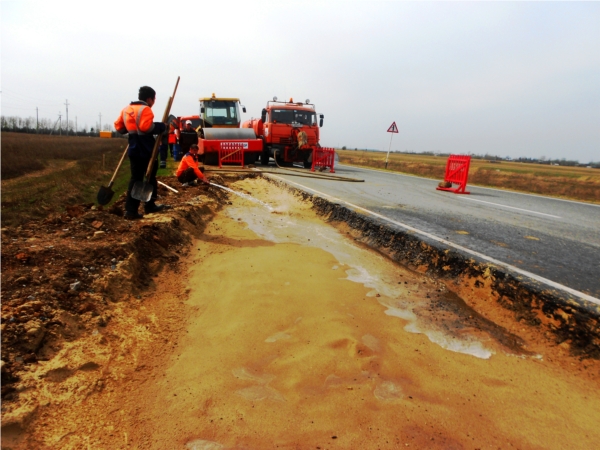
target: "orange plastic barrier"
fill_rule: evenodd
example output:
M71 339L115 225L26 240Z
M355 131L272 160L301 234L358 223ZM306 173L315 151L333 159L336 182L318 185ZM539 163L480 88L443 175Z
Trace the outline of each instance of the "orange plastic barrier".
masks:
M244 164L244 149L248 144L244 142L220 142L220 146L218 150L219 168L221 168L223 163L240 164L242 167Z
M318 147L313 150L312 165L311 171L315 171L317 169L322 170L328 167L330 168L330 173L335 173L334 167L335 153L335 149L333 148Z
M450 155L447 162L444 179L444 182L448 182L452 184L458 184L458 188L448 187L443 187L439 186L435 189L439 190L450 191L459 194L470 194L470 192L465 191L467 183L469 169L471 156L463 155Z

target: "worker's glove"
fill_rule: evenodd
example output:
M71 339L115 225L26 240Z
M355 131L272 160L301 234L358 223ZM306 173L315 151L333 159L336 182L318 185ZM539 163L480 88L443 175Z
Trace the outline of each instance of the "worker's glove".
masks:
M153 133L157 135L163 133L167 128L165 123L159 122L154 122L154 126Z

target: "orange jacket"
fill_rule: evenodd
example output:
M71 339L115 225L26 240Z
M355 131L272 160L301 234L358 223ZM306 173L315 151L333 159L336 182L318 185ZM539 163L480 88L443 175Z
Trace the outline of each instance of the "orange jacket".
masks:
M154 134L159 134L164 132L166 127L162 122L153 122L154 116L150 106L146 103L142 101L134 101L124 108L114 124L115 128L119 133L124 134L128 133L129 148L128 153L130 157L140 157L147 158L151 157L155 143Z
M154 128L154 115L151 108L143 101L132 102L132 103L124 108L114 124L115 128L119 133L124 134L126 133L144 135L153 134Z
M177 125L172 122L169 126L169 130L168 141L169 144L173 144L177 143L178 137L178 133L179 131Z
M192 154L188 152L182 159L178 168L176 175L178 177L185 171L189 168L193 169L197 177L201 180L207 181L205 175L199 170L198 166L198 162L196 158Z

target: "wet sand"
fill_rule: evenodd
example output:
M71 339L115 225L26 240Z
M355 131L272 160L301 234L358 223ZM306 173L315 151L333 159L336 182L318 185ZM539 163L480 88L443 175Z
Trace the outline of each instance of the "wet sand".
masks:
M197 246L189 281L189 306L198 312L190 317L177 356L173 356L164 376L153 388L157 401L144 417L165 431L153 436L151 448L165 448L174 443L192 449L221 448L592 448L600 437L598 385L543 362L543 355L529 355L505 344L512 341L497 330L468 329L445 311L434 314L432 304L423 301L449 296L440 284L393 264L369 250L352 248L348 239L324 225L300 202L264 182L239 183L265 202L275 193L274 212L235 197L229 215L214 222Z
M600 400L597 362L559 365L546 361L543 353L527 351L526 341L485 320L473 321L477 315L437 281L402 268L370 250L357 246L350 237L322 223L305 203L263 180L238 181L233 189L245 190L271 207L232 195L231 205L212 222L194 246L185 271L165 274L156 295L145 299L138 309L138 320L155 338L139 339L135 350L127 349L113 361L131 360L107 391L90 396L62 415L46 419L54 433L41 427L36 431L50 448L104 448L177 449L317 449L438 448L442 449L509 448L595 448L600 438Z

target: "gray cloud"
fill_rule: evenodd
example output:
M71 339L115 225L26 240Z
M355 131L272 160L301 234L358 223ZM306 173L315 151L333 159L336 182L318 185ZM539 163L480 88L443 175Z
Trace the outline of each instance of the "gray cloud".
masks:
M323 145L387 150L389 142L388 126L395 120L401 132L393 138L392 150L488 153L502 155L577 159L581 161L600 160L600 7L599 3L373 2L233 2L208 6L201 2L177 2L167 6L144 2L109 2L99 11L96 6L75 2L2 2L2 115L34 116L37 105L41 116L55 118L68 98L70 119L77 116L79 126L95 126L101 113L103 123L110 124L127 102L134 99L140 84L152 85L159 93L154 115L160 117L178 74L182 80L172 111L177 114L197 113L199 97L212 94L240 97L248 109L247 117L256 116L271 97L311 100L326 117L322 135Z

